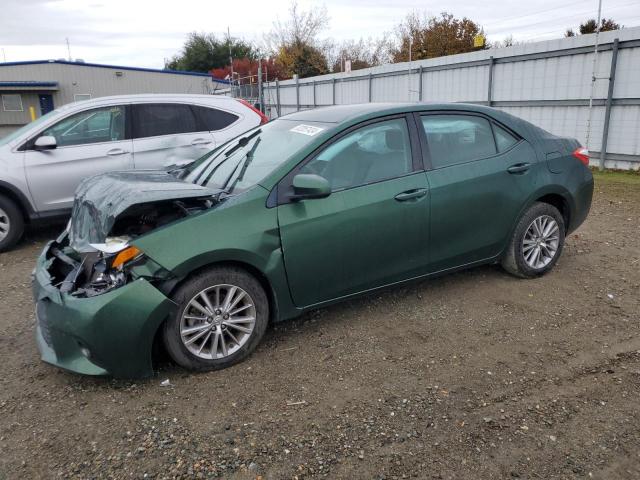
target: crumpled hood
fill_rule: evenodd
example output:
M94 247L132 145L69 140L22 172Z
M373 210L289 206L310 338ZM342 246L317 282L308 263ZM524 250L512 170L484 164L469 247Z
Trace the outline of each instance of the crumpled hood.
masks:
M76 190L69 232L70 246L78 252L86 252L95 250L89 244L94 243L103 243L113 226L117 217L131 206L162 200L197 198L208 198L220 191L180 180L166 171L144 170L130 171L106 173L85 179Z

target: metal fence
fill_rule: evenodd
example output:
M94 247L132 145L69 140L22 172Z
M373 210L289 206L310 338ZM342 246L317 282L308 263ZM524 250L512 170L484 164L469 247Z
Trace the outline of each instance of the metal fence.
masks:
M302 110L331 105L370 102L465 102L493 106L525 119L557 135L573 137L589 147L594 165L602 161L607 168L640 168L640 27L600 33L597 57L594 55L595 35L585 35L419 61L388 65L355 71L349 74L343 73L268 83L264 87L264 100L266 112L271 118ZM595 56L595 81L592 94L592 75Z

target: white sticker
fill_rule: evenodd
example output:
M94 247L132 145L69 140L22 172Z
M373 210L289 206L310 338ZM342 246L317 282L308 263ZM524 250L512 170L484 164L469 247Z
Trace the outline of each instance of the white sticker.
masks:
M291 129L290 131L310 136L313 136L319 133L324 130L324 128L313 126L302 124L299 125Z

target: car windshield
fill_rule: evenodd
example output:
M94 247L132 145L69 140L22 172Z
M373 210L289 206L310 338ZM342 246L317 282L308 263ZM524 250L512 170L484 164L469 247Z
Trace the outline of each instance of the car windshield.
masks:
M17 130L2 138L0 138L0 146L4 145L19 137L23 134L27 132L36 127L53 116L59 113L59 110L54 110L50 112L27 124Z
M227 194L240 193L252 187L287 160L292 155L312 141L314 136L331 127L331 125L317 122L303 122L280 119L256 128L210 152L186 167L180 175L184 180L214 189L223 189Z

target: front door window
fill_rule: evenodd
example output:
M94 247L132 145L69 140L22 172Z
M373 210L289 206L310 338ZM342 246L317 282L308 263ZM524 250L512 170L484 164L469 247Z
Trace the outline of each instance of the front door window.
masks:
M125 140L125 106L113 106L89 110L74 114L57 123L40 134L40 136L53 136L56 140L57 146L60 147Z

